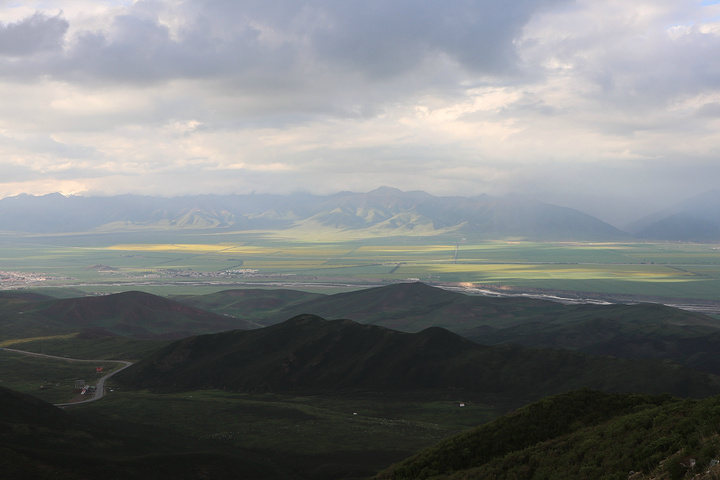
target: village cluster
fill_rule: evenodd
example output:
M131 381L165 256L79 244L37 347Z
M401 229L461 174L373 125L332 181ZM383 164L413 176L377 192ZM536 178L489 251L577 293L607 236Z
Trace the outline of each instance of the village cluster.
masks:
M34 273L10 271L0 271L0 290L13 289L19 288L53 280L69 280L71 277L62 277L50 276L44 273Z

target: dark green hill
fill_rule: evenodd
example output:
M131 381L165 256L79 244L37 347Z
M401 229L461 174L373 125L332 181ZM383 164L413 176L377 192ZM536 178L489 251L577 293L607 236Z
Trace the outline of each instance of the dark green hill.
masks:
M194 297L176 297L181 301L197 307L238 316L266 325L278 323L297 315L308 313L330 319L347 318L361 323L374 324L409 332L417 332L432 326L438 326L458 332L483 324L506 326L526 322L528 318L546 317L554 318L566 311L567 307L560 303L526 298L503 298L465 295L420 283L421 282L395 284L330 295L275 295L269 290L245 290L241 296L244 300L237 303L238 291L232 290ZM252 304L261 304L261 308L254 308ZM272 302L272 308L265 307Z
M569 306L557 317L532 319L526 323L500 328L479 327L462 332L465 337L485 345L512 343L533 347L569 349L595 355L609 355L631 359L665 359L675 361L692 368L715 374L720 374L720 322L710 317L657 304L639 304L635 305Z
M142 292L126 292L107 296L58 299L18 297L6 297L0 300L0 337L6 339L56 335L91 330L135 338L180 338L193 334L240 328L257 328L255 324L244 320L209 312L175 301Z
M197 307L238 316L266 325L277 323L296 315L307 313L330 319L344 318L363 323L379 325L408 332L417 332L432 326L439 326L463 334L473 328L482 325L498 328L507 328L528 323L563 325L598 318L618 319L639 325L689 325L706 326L720 330L720 321L701 314L656 304L610 305L587 304L565 305L557 302L523 297L498 297L462 294L418 282L393 284L331 295L306 294L299 292L292 296L286 289L274 294L272 290L231 290L193 297L177 297L177 299Z
M502 298L461 294L419 283L401 283L331 295L292 294L288 291L253 290L220 292L215 294L181 299L195 306L236 315L263 324L272 324L297 315L307 313L330 319L347 318L361 323L378 325L407 332L417 332L432 326L443 327L483 345L514 343L530 347L557 348L574 350L593 355L608 355L631 359L669 359L709 373L720 374L720 321L704 315L658 304L606 305L589 304L567 305L549 301L517 297Z
M664 392L685 396L706 396L720 392L720 378L692 371L667 362L635 361L590 356L556 349L534 349L511 345L492 347L481 346L441 328L433 328L411 334L345 320L327 321L315 316L303 315L273 326L251 331L234 331L188 338L173 343L157 351L115 377L118 382L126 386L164 392L215 388L241 392L304 393L364 391L400 392L430 390L456 394L462 392L488 396L499 395L520 403L547 395L586 386L607 391Z
M701 400L680 400L667 396L608 394L586 390L581 390L544 399L490 423L451 438L392 467L377 476L376 480L433 479L609 479L692 478L683 476L697 474L696 478L717 478L720 443L716 426L720 420L720 397Z

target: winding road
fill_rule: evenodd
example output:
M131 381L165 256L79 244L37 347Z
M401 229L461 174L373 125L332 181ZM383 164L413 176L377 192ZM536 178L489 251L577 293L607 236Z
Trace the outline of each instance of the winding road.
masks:
M79 405L99 400L105 395L104 385L106 380L121 371L131 366L133 363L128 361L99 359L79 359L50 355L8 348L4 348L1 350L16 353L38 357L54 359L75 362L113 363L118 363L123 365L122 367L99 378L96 384L96 390L93 396L88 399L76 402L53 404L58 407L66 407Z

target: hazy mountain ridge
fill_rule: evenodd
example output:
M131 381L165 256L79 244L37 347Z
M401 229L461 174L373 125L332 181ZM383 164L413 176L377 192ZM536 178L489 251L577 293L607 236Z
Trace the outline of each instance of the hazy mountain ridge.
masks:
M638 238L680 241L717 241L720 237L720 190L713 190L681 202L669 209L654 213L628 225L624 228Z
M555 206L520 197L495 198L484 195L473 197L435 197L424 192L403 192L394 188L383 187L367 193L345 192L327 196L305 194L281 195L209 195L168 198L126 195L114 197L85 197L54 194L39 197L24 195L0 199L0 232L59 233L97 231L118 231L130 229L227 229L231 230L308 228L348 231L361 230L370 235L430 235L442 233L473 234L488 236L546 239L583 239L606 240L627 238L626 234L606 223L571 208Z

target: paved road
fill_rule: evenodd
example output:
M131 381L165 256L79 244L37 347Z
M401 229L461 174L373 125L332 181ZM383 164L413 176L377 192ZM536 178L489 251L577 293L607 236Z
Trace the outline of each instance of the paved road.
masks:
M88 360L84 359L79 359L43 354L9 348L4 348L1 350L32 356L76 362L111 363L118 363L123 365L121 368L105 375L98 379L96 386L96 390L94 395L88 399L76 402L55 404L53 405L60 407L75 406L99 400L105 395L105 388L104 390L105 381L117 373L127 368L134 363L127 361L99 359L92 359Z

